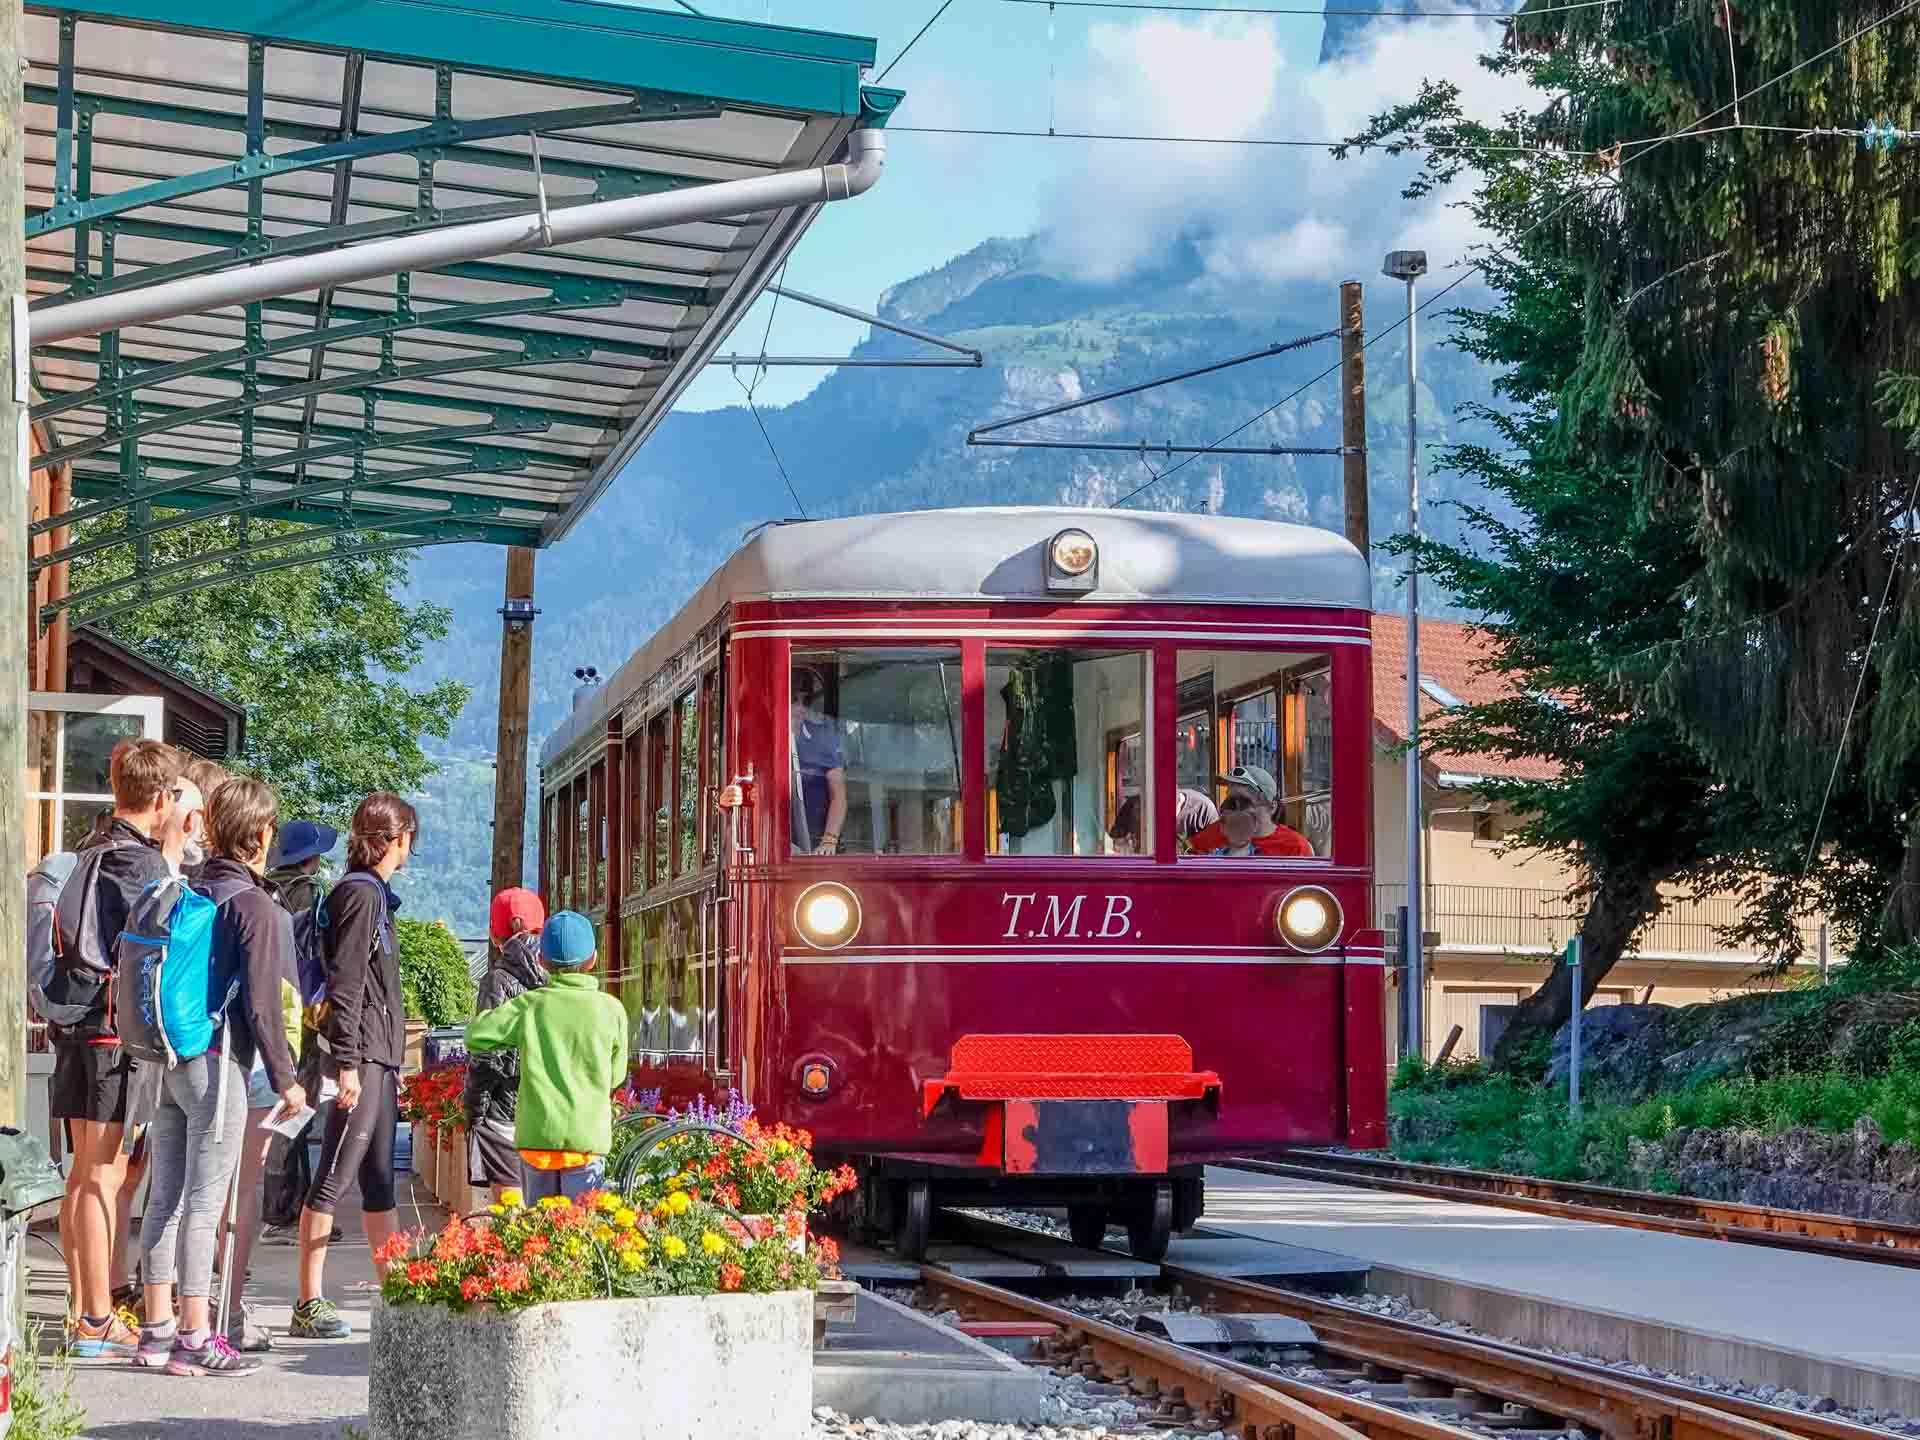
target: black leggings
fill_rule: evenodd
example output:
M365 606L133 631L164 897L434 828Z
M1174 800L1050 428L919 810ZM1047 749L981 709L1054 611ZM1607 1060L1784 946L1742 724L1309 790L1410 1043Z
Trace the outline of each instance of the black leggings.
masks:
M356 1169L363 1213L383 1213L395 1210L394 1148L398 1120L396 1071L376 1063L362 1063L359 1068L362 1087L358 1103L348 1112L335 1102L328 1116L318 1164L305 1208L331 1216Z

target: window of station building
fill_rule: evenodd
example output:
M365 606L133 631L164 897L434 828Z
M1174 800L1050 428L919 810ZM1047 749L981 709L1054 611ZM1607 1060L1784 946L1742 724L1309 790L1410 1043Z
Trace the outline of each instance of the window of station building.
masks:
M657 885L665 883L670 872L671 821L670 798L667 782L669 771L667 716L663 711L650 721L648 729L648 794L651 817L649 854L651 883Z
M957 853L961 847L961 672L958 646L856 647L794 652L790 683L790 826L794 853L933 855Z
M676 740L676 777L674 794L677 817L674 872L676 876L689 874L698 869L700 861L698 834L700 739L698 689L689 689L676 699L673 711Z
M1325 856L1331 853L1333 712L1330 662L1322 653L1187 650L1180 653L1175 747L1179 806L1176 822L1183 850L1212 855ZM1232 773L1243 777L1239 784L1223 783Z
M1105 855L1130 853L1150 830L1152 745L1149 728L1150 661L1144 650L1040 649L989 649L986 659L986 727L989 849L995 853L1026 855Z

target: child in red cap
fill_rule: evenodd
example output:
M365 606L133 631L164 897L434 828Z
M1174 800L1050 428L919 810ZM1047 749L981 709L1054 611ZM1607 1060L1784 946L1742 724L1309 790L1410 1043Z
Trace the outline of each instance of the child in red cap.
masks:
M496 1203L504 1190L520 1185L521 1165L515 1142L516 1099L519 1081L519 1053L514 1049L470 1053L468 1078L463 1097L469 1132L468 1161L471 1184L490 1188ZM493 942L493 960L477 991L476 1013L484 1013L521 994L546 984L546 972L540 960L540 937L547 921L541 898L523 887L512 887L494 895L490 908L490 935Z

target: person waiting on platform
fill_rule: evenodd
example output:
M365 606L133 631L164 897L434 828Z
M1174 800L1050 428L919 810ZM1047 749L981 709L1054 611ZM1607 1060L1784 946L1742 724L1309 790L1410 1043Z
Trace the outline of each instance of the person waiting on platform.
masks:
M475 1057L507 1049L519 1052L513 1137L522 1163L523 1202L532 1205L549 1196L573 1199L602 1185L604 1158L612 1143L612 1113L607 1096L628 1079L629 1035L626 1011L616 999L601 992L592 972L596 959L596 940L591 922L575 911L561 911L548 918L538 941L547 983L518 995L475 1017L466 1028L466 1047Z
M836 854L847 807L844 754L836 720L826 713L827 689L823 675L812 666L800 665L791 672L790 743L795 793L792 842L795 853Z
M1205 855L1283 857L1312 857L1315 852L1304 835L1276 821L1278 789L1272 774L1259 766L1237 766L1220 778L1226 792L1219 808L1219 820L1192 836L1192 851Z

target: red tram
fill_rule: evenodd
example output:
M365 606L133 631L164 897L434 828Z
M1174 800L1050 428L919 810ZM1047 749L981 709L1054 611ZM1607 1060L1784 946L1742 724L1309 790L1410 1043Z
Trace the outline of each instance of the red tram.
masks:
M780 524L755 534L606 685L584 690L541 754L541 881L549 907L583 910L598 927L606 982L631 1015L636 1080L678 1102L736 1087L763 1115L807 1127L823 1155L857 1164L863 1217L917 1258L936 1203L1064 1205L1081 1239L1123 1223L1135 1253L1154 1258L1201 1213L1204 1163L1292 1144L1384 1143L1383 934L1371 927L1369 582L1365 560L1339 536L1311 527L1201 515L1038 508L980 508ZM1223 799L1240 827L1261 821L1295 853L1253 840L1214 854L1221 827L1186 833Z

